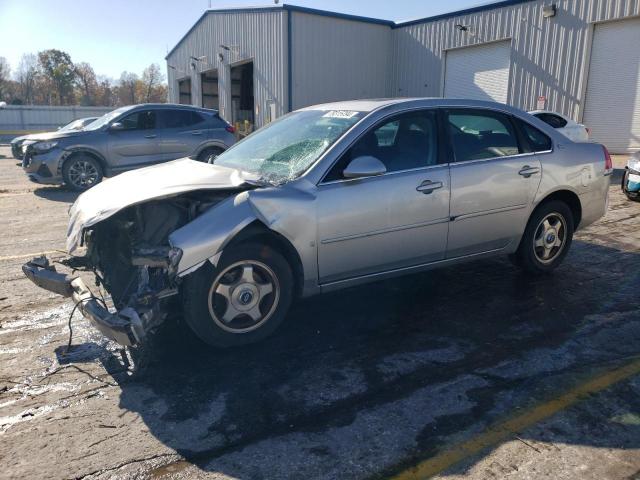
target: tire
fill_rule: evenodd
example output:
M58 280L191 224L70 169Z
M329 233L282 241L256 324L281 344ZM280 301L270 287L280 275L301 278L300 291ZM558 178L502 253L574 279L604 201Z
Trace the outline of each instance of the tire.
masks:
M632 193L627 190L627 187L626 189L629 174L629 170L625 169L624 173L622 177L621 186L621 188L626 197L631 201L640 202L640 194L636 193Z
M62 171L65 186L75 191L84 191L94 186L102 181L103 177L103 172L100 164L93 156L81 153L72 156L66 160L63 166Z
M186 322L201 340L214 347L226 348L254 343L262 340L274 332L283 321L293 298L294 284L292 272L288 262L280 253L268 247L251 243L247 243L233 247L223 254L216 268L208 262L186 278L182 286L183 306ZM247 274L246 266L251 266L251 281ZM262 294L268 290L271 283L271 292Z
M211 156L216 156L220 154L224 151L222 148L218 147L207 147L197 155L197 160L206 163L210 163L209 161Z
M531 215L518 249L514 256L514 263L529 273L536 275L549 273L559 266L570 249L574 231L574 222L573 215L568 205L561 201L553 200L542 204Z

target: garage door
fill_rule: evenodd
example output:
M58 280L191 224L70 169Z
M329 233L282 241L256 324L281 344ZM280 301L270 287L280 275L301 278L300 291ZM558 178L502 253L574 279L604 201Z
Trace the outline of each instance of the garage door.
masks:
M622 153L640 149L640 20L634 19L596 25L594 32L583 123L591 128L593 140L605 144L613 153Z
M507 103L508 95L511 45L510 41L506 41L484 45L451 50L446 53L444 97L453 98L465 98L496 101L502 103Z

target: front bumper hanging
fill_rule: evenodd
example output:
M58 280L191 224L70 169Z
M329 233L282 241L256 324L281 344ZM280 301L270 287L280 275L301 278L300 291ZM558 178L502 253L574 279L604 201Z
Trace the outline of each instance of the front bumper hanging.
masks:
M40 257L32 260L22 266L23 273L37 286L66 297L70 297L84 316L105 336L123 346L132 346L140 343L145 334L142 322L137 312L132 308L125 308L118 312L112 313L94 296L81 278L57 272L55 266L51 265L46 257Z

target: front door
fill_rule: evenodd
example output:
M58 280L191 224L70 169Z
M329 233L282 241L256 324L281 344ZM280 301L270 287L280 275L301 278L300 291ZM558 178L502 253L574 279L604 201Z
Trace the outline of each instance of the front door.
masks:
M447 111L446 127L449 131L454 157L451 163L451 220L446 258L452 258L502 249L520 238L526 225L531 205L540 181L541 164L533 153L524 153L517 136L514 124L508 115L489 110L473 109L456 109Z
M443 259L445 254L449 216L449 166L438 164L437 117L435 111L416 111L398 115L383 121L361 137L338 161L318 187L318 255L320 284L427 263ZM384 175L359 179L347 179L341 174L352 159L368 155L383 161L387 171Z
M131 113L116 122L122 124L122 130L109 130L108 146L112 168L117 171L131 168L135 168L160 161L156 124L156 112L152 110L142 110Z

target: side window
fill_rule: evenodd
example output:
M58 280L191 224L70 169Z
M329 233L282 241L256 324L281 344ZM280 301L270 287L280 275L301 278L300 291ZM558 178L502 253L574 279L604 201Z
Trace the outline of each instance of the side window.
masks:
M534 152L548 151L552 149L552 143L550 138L545 134L536 128L523 121L520 121L520 124L525 137Z
M185 110L177 110L162 110L162 124L163 128L186 128L194 126L204 122L204 118L196 112Z
M521 153L514 127L506 115L496 112L480 110L450 110L448 114L448 127L456 162L486 159L498 157L515 155Z
M119 121L124 125L124 130L141 130L154 129L156 124L156 115L155 111L140 111L131 114Z
M437 164L437 119L435 111L416 111L398 115L382 122L367 132L340 158L323 181L332 181L339 180L344 178L342 173L351 161L360 156L372 156L378 158L386 167L388 172L408 170Z

